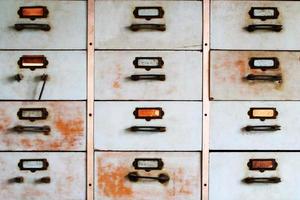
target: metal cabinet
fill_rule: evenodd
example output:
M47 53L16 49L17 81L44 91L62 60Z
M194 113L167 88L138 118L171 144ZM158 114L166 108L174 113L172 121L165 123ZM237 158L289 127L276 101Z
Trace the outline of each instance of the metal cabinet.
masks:
M61 102L57 101L51 102L37 102L27 101L19 102L13 101L15 102L0 102L0 150L5 151L18 150L27 151L31 150L44 151L74 151L85 150L86 142L86 119L85 102Z
M0 49L86 49L86 1L80 1L59 0L55 1L46 0L28 1L24 2L17 0L1 0L0 3L1 10L0 15L1 20L0 25L1 38L0 39Z
M202 104L198 102L144 102L95 102L95 148L102 150L186 150L201 150L202 114Z
M299 67L300 62L299 57L299 52L273 51L211 51L211 98L218 100L300 100L300 96L299 89L300 87L299 74L300 76Z
M202 1L143 1L139 0L131 1L108 1L96 0L95 9L96 23L95 25L96 49L202 49Z
M299 199L299 195L300 195L297 183L300 177L297 172L300 166L300 157L299 153L287 153L282 152L272 153L262 153L255 152L251 153L211 153L210 182L210 190L209 194L211 200L238 200L242 199L253 200L263 200L267 199L280 200L284 199L287 200L294 200Z
M211 31L212 49L235 49L272 50L298 50L300 47L300 39L298 22L300 19L300 14L299 12L300 6L298 1L259 1L227 0L213 0L211 8Z
M13 152L6 153L2 152L0 155L0 161L1 177L0 181L1 187L0 199L13 200L19 199L26 200L55 200L59 199L68 200L85 200L85 157L84 153L29 153L19 152L11 153Z
M96 152L95 159L96 164L95 171L95 200L114 200L112 199L127 200L135 199L144 200L160 199L171 200L199 200L201 183L200 176L200 153L194 152L138 152Z
M215 101L211 103L211 148L217 150L299 150L300 148L299 142L300 138L298 131L300 129L300 125L298 122L298 116L300 112L300 103L297 101L290 102L258 101Z
M0 55L1 62L0 65L1 69L0 80L0 99L9 100L81 100L86 98L86 63L85 52L77 51L63 51L65 52L57 51L3 51Z
M96 100L202 100L202 53L195 51L112 51L97 51L95 57L95 96Z

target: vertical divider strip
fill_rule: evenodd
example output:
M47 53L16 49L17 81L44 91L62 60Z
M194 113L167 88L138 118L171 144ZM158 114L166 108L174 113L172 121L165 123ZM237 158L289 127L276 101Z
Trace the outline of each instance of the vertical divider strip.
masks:
M87 148L87 200L94 200L94 60L95 50L94 46L95 38L95 0L88 0L87 3Z
M210 4L210 0L203 0L203 116L203 120L202 125L203 123L202 136L202 200L209 200L209 143L210 125L209 121L210 115L210 107L209 92L210 80L209 76L210 56Z

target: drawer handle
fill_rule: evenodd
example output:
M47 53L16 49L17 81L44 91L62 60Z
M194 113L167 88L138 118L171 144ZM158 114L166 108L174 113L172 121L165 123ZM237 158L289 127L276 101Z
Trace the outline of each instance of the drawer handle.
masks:
M41 100L45 86L46 82L48 79L48 75L47 74L43 74L43 76L42 74L40 78L42 82L43 80L43 83L39 96L38 100Z
M29 23L18 23L20 24L15 24L14 27L17 31L21 31L25 29L39 30L48 31L52 28L47 24L43 24Z
M131 75L130 78L132 81L147 80L164 81L166 80L166 76L162 74L141 74L139 75Z
M24 177L20 176L16 177L15 177L8 180L9 183L24 183Z
M259 183L279 183L281 182L281 178L277 177L249 177L245 178L242 180L243 182L248 184Z
M133 25L129 26L129 29L132 31L137 32L135 31L146 30L161 31L165 31L166 29L166 25L164 24L131 24Z
M281 82L282 80L282 76L280 75L258 75L250 74L245 77L247 80L256 81L254 80L261 81L269 81L274 82L278 81Z
M261 125L257 126L247 126L242 129L246 131L248 132L255 131L261 131L272 132L281 130L281 126L277 125Z
M49 177L43 177L41 178L36 180L35 182L38 183L45 184L49 184L51 182L51 178Z
M166 131L166 127L160 126L133 126L128 129L132 132L164 132Z
M245 29L249 32L253 32L257 30L264 30L269 31L280 32L282 29L282 25L268 24L250 24L252 25L248 25Z
M23 80L24 76L21 74L16 74L14 77L15 80L19 82L22 80Z
M16 126L13 128L13 132L14 131L18 133L29 132L40 133L44 133L45 135L49 135L49 134L51 130L52 129L48 126Z
M157 180L159 182L163 184L164 183L168 182L170 179L169 175L167 174L162 173L157 176L158 177L148 176L141 176L136 172L130 172L127 176L130 181L133 182L137 182L141 179Z

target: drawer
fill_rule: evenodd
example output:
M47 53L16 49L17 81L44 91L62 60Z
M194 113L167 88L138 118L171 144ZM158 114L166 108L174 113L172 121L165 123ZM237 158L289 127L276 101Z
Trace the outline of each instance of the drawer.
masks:
M300 37L299 35L300 29L297 25L300 18L300 12L299 14L300 5L298 1L252 1L222 0L224 1L216 0L212 1L211 12L212 12L211 19L212 25L211 29L212 47L214 49L243 49L266 50L298 50L300 47Z
M95 38L96 42L95 43L96 49L202 49L202 1L148 1L137 0L133 1L108 1L96 0L95 7L96 8L95 29L96 33Z
M300 150L298 142L300 138L298 131L300 129L300 125L298 122L298 116L300 112L300 102L274 102L266 101L262 102L256 101L228 101L224 102L218 101L211 102L211 148L218 150Z
M98 100L198 100L202 99L202 55L200 52L192 51L163 51L132 51L128 52L104 51L97 51L95 57L95 98Z
M1 20L0 25L1 38L0 39L0 49L86 49L86 1L81 1L59 0L55 1L47 0L32 0L24 2L17 0L12 0L8 1L2 0L0 3L1 10L0 15Z
M5 100L38 100L39 98L42 100L77 100L86 99L86 57L85 52L77 51L62 52L53 51L4 51L0 53L1 64L0 65L1 69L0 80L0 91L5 91L0 93L0 99Z
M201 146L202 132L202 103L198 102L95 102L95 148L103 150L200 150Z
M85 175L85 157L84 153L9 153L1 153L0 158L1 180L0 178L1 188L0 198L8 200L55 200L59 199L70 200L86 200L85 182L86 184Z
M300 195L298 185L296 184L300 177L299 173L295 173L299 170L300 164L300 153L256 153L211 153L210 160L211 165L210 168L210 188L209 195L211 200L238 200L242 199L253 200L264 200L268 199L277 200L298 200Z
M299 78L300 74L299 68L300 60L300 52L284 52L262 51L213 51L211 54L211 97L216 100L300 100L300 92L299 94L300 82Z
M2 102L0 104L0 150L7 151L21 150L26 151L36 150L41 151L72 151L85 150L86 144L86 117L85 110L86 106L85 102L61 102L57 101L53 102L31 102L27 101L19 102Z
M201 184L200 175L200 153L192 152L159 152L155 153L151 152L96 152L95 182L95 200L130 200L134 199L145 200L153 200L153 195L156 199L173 200L200 200L200 194ZM147 178L142 178L138 176L144 176Z

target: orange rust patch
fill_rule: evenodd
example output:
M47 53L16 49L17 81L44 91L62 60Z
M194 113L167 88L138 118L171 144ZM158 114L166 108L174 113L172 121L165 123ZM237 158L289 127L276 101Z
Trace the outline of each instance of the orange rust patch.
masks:
M243 60L239 60L235 62L235 66L238 68L239 72L242 77L245 76L246 70L246 66L247 68L245 61Z
M8 117L6 117L6 114L4 110L2 109L0 109L0 133L2 132L6 132L7 129L9 129L9 125L11 124L11 119Z
M116 81L114 81L113 84L113 88L118 89L120 88L120 83Z
M118 166L116 167L111 164L102 165L101 159L98 159L98 187L100 194L105 196L108 197L116 198L125 197L130 197L134 194L131 188L127 186L126 186L125 180L126 181L125 175L126 176L128 172L128 168L122 166Z
M21 145L27 148L31 148L32 146L32 144L30 140L28 139L21 139L20 143L23 144Z
M192 187L191 180L185 178L184 170L180 168L175 172L174 172L172 177L171 178L172 182L173 180L173 186L168 190L168 194L171 196L184 195L192 195Z
M120 81L121 79L121 74L122 76L121 69L122 71L120 64L117 64L115 70L114 74L115 74L116 77L114 81L113 82L112 87L116 89L122 88L121 87Z

